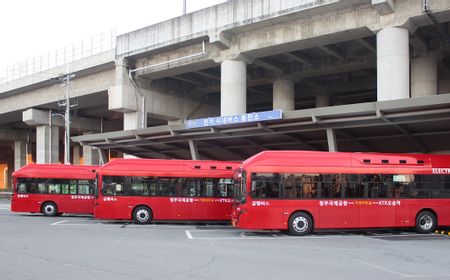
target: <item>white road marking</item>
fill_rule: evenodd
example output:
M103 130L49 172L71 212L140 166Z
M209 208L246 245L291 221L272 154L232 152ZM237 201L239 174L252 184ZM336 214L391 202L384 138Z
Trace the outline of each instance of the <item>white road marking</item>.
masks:
M272 237L268 237L260 236L262 237L254 236L247 236L245 232L240 232L239 236L233 237L194 237L191 232L200 232L221 231L219 230L203 230L205 231L197 230L185 230L186 235L188 239L193 240L274 240L297 239L321 239L326 238L328 237L318 236L301 236L303 237L295 236L273 235L270 236ZM221 230L224 232L228 232L230 231Z
M185 230L186 235L188 239L193 239L193 237L189 230Z
M392 237L425 237L436 236L440 236L449 237L445 235L425 234L403 234L393 235L385 234L385 235L367 236L364 237L374 238L378 238L380 239Z
M61 220L63 221L59 221L51 224L51 226L60 225L70 220Z

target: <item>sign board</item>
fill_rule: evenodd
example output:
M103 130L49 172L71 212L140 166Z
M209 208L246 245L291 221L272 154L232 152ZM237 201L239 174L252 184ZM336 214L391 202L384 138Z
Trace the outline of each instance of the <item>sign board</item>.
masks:
M259 122L273 120L282 119L282 110L278 110L258 112L244 113L246 114L238 115L226 116L214 117L202 118L198 119L186 120L185 125L186 128L197 128L215 126L219 126L231 124L236 124L254 122Z

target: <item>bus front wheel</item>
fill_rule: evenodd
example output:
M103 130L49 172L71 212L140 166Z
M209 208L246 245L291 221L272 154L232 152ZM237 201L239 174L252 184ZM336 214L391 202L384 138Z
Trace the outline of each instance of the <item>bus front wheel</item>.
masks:
M300 236L306 235L312 232L313 228L313 221L310 215L306 213L302 212L297 212L292 215L289 220L289 233L293 235Z
M144 206L140 206L136 208L135 208L133 212L133 219L136 224L147 224L151 222L152 218L152 213L150 209L148 207Z
M58 214L57 210L57 206L53 203L51 202L47 202L43 204L42 209L42 214L46 216L56 216Z
M416 217L416 231L419 233L425 234L430 233L434 231L437 225L437 221L436 217L432 212L428 211L421 211Z

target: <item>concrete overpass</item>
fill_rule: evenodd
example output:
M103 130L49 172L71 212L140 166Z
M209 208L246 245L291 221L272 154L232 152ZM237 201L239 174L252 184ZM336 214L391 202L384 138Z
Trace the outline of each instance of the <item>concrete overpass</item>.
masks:
M78 164L81 154L85 163L97 163L99 154L92 147L146 157L241 159L264 149L306 149L356 151L435 152L449 150L450 67L450 2L442 0L355 0L349 1L323 0L270 1L264 0L234 0L118 36L115 50L71 62L69 67L76 77L70 87L70 94L78 103L74 118L73 157ZM57 122L46 121L45 115L57 110L62 91L54 78L65 71L57 68L0 85L0 128L4 133L1 144L10 152L2 157L12 166L14 154L17 167L24 164L26 155L30 151L37 162L59 161L60 135ZM274 121L214 126L198 129L187 129L184 124L189 119L234 115L282 109L284 118Z

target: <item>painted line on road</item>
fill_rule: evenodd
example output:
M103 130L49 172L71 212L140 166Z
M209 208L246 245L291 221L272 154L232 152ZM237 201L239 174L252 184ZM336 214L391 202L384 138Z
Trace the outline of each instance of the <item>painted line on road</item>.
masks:
M186 235L188 239L193 239L193 237L189 230L185 230Z
M431 234L407 234L395 235L391 235L385 234L385 235L367 236L364 237L374 238L378 238L380 239L392 237L396 238L411 237L439 237L444 236L442 237L450 238L450 237L445 235Z
M63 220L61 221L55 222L51 224L51 226L60 225L70 220Z
M305 239L325 239L328 237L286 237L278 236L276 237L197 237L189 238L187 239L198 240L212 240L210 241L217 240L287 240L294 239L298 240Z
M185 230L186 237L190 240L276 240L297 239L321 239L328 238L330 237L316 236L301 236L303 237L295 236L271 235L273 236L269 237L262 237L252 236L250 237L245 235L245 233L240 233L239 237L194 237L191 232L192 231L197 231L195 230ZM208 231L202 231L205 232L210 232Z

